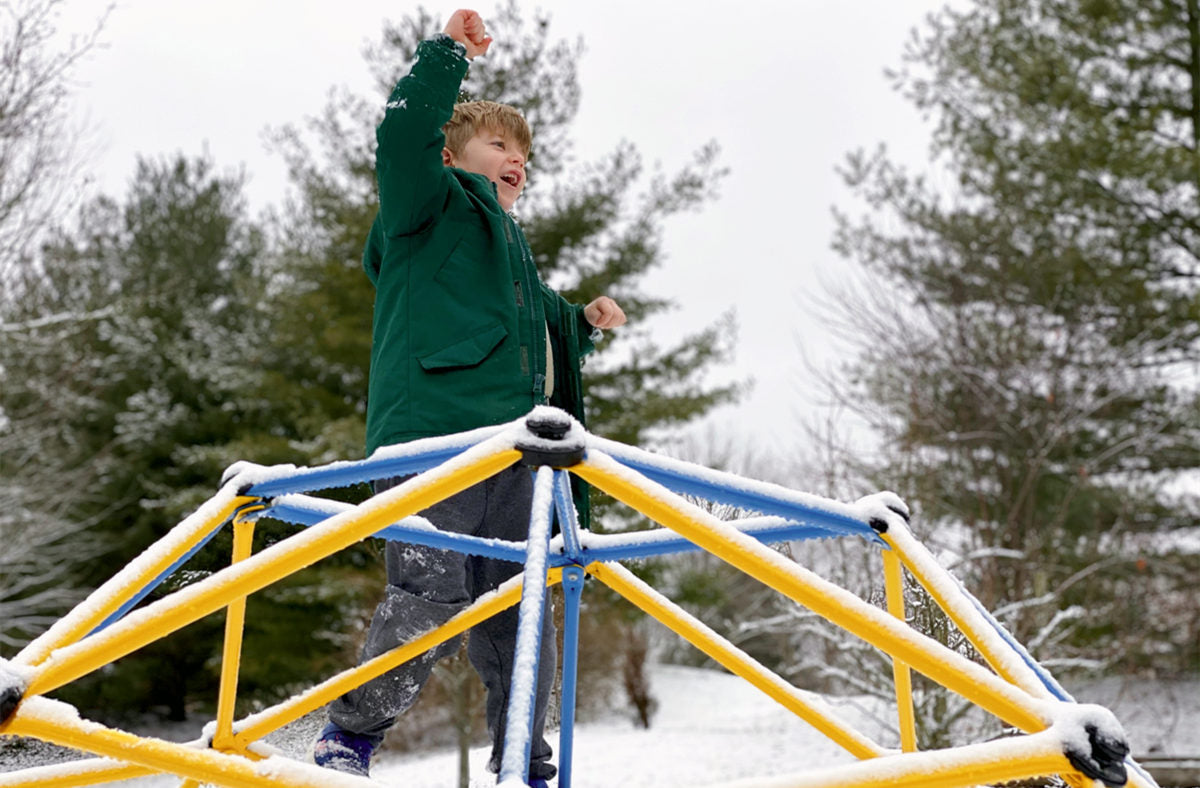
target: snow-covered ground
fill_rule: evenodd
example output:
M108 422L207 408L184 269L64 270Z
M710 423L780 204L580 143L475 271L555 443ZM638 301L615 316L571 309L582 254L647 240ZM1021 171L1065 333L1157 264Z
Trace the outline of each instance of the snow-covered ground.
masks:
M854 759L819 733L742 680L721 671L662 665L652 667L652 691L660 705L649 732L618 716L577 726L572 784L578 788L705 786L751 777L787 774L850 762ZM1177 685L1158 683L1153 687L1110 682L1079 692L1081 700L1108 702L1127 728L1136 755L1152 752L1175 755L1193 754L1200 743L1200 705L1194 702L1200 687L1195 681ZM381 783L409 788L446 788L457 785L457 752L448 749L419 755L382 754L373 767L373 777ZM276 747L302 758L323 721L313 717L272 738ZM831 698L841 716L884 745L895 743L858 703ZM484 768L488 752L482 747L472 752L472 788L492 788L496 781ZM123 788L175 788L179 778L158 777L122 782ZM23 763L2 759L0 772L36 764L26 752ZM159 734L170 739L193 738L196 732L190 727ZM556 733L550 743L558 750Z
M1130 678L1112 678L1093 682L1073 693L1080 702L1096 703L1110 709L1120 720L1128 735L1134 756L1200 757L1200 680L1154 680Z
M675 666L657 666L652 673L652 690L660 705L650 730L636 728L630 720L618 718L577 726L572 785L581 788L703 786L741 778L795 772L822 765L853 762L854 758L743 680L722 672ZM413 758L383 759L372 772L381 782L413 788L444 788L456 784L457 755L449 751ZM482 748L472 753L472 786L494 786L494 779L483 770L488 752ZM853 708L844 710L847 716L854 714Z

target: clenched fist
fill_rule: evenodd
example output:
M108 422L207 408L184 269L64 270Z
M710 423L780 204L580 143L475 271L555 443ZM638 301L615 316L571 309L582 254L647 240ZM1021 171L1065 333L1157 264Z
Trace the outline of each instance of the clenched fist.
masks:
M465 46L467 57L472 58L484 54L492 43L492 39L487 36L485 25L481 16L475 10L460 9L453 13L445 26L444 33Z
M606 330L624 325L626 321L625 314L618 304L611 298L606 296L602 296L595 299L584 308L584 315L589 324L597 328Z

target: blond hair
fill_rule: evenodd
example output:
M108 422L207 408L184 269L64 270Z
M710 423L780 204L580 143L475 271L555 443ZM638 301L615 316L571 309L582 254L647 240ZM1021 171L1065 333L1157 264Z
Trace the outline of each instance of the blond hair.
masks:
M524 155L528 158L532 143L532 133L526 121L514 107L490 101L471 101L455 105L452 117L443 128L445 136L445 146L456 156L461 155L467 143L481 131L485 130L507 135L522 148Z

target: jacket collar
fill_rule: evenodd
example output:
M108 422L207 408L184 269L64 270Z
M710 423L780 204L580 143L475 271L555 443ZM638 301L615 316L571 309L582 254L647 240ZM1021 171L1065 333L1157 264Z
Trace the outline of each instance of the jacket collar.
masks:
M463 186L464 190L478 198L489 214L493 214L499 217L503 216L507 213L499 203L496 185L483 175L466 171L456 167L449 167L450 170Z

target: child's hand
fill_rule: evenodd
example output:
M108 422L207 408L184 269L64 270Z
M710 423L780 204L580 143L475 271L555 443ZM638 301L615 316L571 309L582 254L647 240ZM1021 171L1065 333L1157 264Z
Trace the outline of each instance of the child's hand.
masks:
M482 18L476 11L461 9L453 13L445 26L444 33L448 35L466 47L467 58L473 58L486 52L492 42L491 38L487 36L485 26Z
M589 303L584 310L585 319L594 327L605 330L621 326L626 323L626 315L617 303L612 299L606 296L601 296Z

